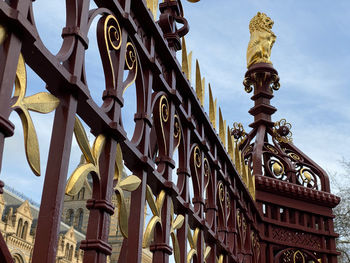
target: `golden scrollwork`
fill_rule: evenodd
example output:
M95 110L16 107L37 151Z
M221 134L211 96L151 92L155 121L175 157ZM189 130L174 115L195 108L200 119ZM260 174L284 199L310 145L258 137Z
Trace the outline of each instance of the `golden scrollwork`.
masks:
M283 143L287 143L292 142L292 133L291 131L292 125L285 120L287 119L282 119L279 121L275 122L273 129L273 136L278 142Z
M298 250L294 252L293 257L293 263L297 263L300 262L305 263L305 261L306 263L305 258L302 252Z
M288 155L289 156L294 160L297 161L301 161L301 160L300 156L293 152L289 152Z
M107 56L108 60L104 66L105 71L108 76L106 79L106 83L109 88L117 89L115 67L113 64L112 53L120 50L122 42L122 37L121 28L118 21L114 15L109 15L104 18L103 22L104 42L105 47L100 47L101 51L104 56ZM133 44L130 41L126 43L125 54L125 69L129 70L129 74L123 84L122 88L123 92L130 86L135 82L138 70L137 52Z
M162 136L164 143L164 149L166 153L167 151L167 144L164 129L164 125L162 124L168 122L169 116L170 115L169 110L169 103L167 97L164 95L162 95L160 99L159 106L159 115L161 120L160 122L161 126Z
M250 39L247 50L247 66L248 68L254 64L259 63L271 63L270 59L272 46L275 42L276 38L275 34L271 30L274 22L267 15L263 13L258 12L257 15L252 18L249 25Z
M72 174L68 180L65 191L67 195L73 196L77 194L82 188L87 177L90 173L94 173L96 176L100 177L99 172L99 158L105 144L105 136L102 134L96 137L92 147L91 148L84 128L80 120L76 117L75 119L74 132L77 142L85 158L85 162L81 164L74 170Z
M243 123L239 123L235 122L234 121L233 126L231 130L231 133L233 136L235 140L236 141L237 141L242 138L243 139L245 138L247 134L246 133L242 124Z
M167 122L169 117L169 103L166 97L164 95L161 97L160 106L160 115L162 118L163 122Z
M219 200L222 204L224 202L225 196L225 192L223 183L220 181L218 185Z
M107 53L109 61L109 66L108 70L109 70L112 76L112 83L114 88L116 87L115 78L114 66L113 65L111 55L109 51L116 51L120 49L122 41L121 29L118 20L113 15L109 15L105 18L104 23L104 33L105 45L107 49Z
M312 181L313 177L308 168L302 168L299 173L300 173L301 177L301 179L302 179L304 183L308 184Z
M179 118L177 114L175 114L174 119L174 138L178 138L180 140L178 140L180 143L181 134L181 130Z
M207 158L204 158L203 165L204 163L204 174L206 182L205 187L204 185L204 190L205 192L209 184L210 180L210 173L211 175L210 169L209 162Z
M226 192L226 207L227 211L226 220L228 220L230 216L231 212L231 205L230 196L228 192Z
M137 55L136 50L134 46L131 42L128 42L126 46L125 61L126 68L131 72L128 76L126 80L123 85L123 92L125 92L125 90L135 82L137 74L138 68Z
M237 208L236 216L237 224L238 228L240 228L242 223L241 220L242 219L241 216L241 212L239 208Z
M188 263L192 262L192 258L196 255L198 254L197 247L197 245L198 239L200 235L200 230L201 229L197 228L193 231L193 236L192 234L189 225L188 227L187 238L190 245L190 250L187 255L187 263Z
M278 154L278 151L272 146L268 144L267 143L266 147L268 150L275 154Z
M25 98L27 86L26 82L27 80L25 62L22 54L20 54L16 71L15 88L14 97L17 101L12 105L12 109L16 111L20 118L22 123L24 136L25 149L27 161L31 169L35 175L40 176L40 156L38 140L35 128L29 112L32 111L45 114L50 112L56 109L60 102L56 97L49 93L45 92L41 92Z
M146 192L146 199L149 206L153 215L146 228L143 238L143 248L149 247L151 243L154 238L154 231L157 224L161 224L161 213L165 198L166 198L166 194L164 190L161 190L155 201L154 195L151 188L147 185Z
M201 152L198 146L196 146L194 150L194 156L195 164L198 168L201 167L202 163L202 159Z
M126 178L122 178L123 172L123 166L124 168L123 161L122 151L120 145L121 144L117 144L117 149L115 167L115 171L114 180L117 182L114 188L117 198L118 216L119 228L122 234L126 239L128 236L128 212L125 198L124 191L130 192L134 191L138 188L141 183L141 179L134 175L127 176Z

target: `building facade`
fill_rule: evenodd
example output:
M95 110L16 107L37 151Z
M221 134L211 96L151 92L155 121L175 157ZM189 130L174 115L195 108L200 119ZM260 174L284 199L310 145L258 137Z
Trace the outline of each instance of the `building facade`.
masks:
M2 220L0 220L0 230L11 253L15 263L27 263L31 262L32 256L32 252L35 240L35 232L39 208L24 198L12 191L4 189L4 195L0 195L0 212ZM76 196L72 197L65 195L60 232L58 243L56 263L78 263L83 262L83 252L79 247L81 240L85 239L85 235L88 222L89 212L85 206L86 202L91 196L91 187L87 181L84 186ZM117 220L117 210L111 218L111 223L109 241L113 249L108 262L117 262L120 252L123 240L122 234L118 231ZM144 250L143 257L143 262L151 262L151 254L148 250ZM113 196L113 202L116 203L116 196Z

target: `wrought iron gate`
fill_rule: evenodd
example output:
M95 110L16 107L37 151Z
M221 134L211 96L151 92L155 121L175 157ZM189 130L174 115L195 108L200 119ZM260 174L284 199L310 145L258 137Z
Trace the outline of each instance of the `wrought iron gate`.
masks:
M58 55L52 55L41 41L35 25L31 0L0 1L0 47L1 51L0 76L0 161L5 138L14 134L14 126L8 119L12 109L20 115L24 129L27 160L34 173L40 175L38 143L29 110L45 113L55 110L50 148L32 258L32 262L55 262L62 201L65 193L76 194L89 173L93 179L93 196L87 203L90 214L86 237L79 247L84 250L84 262L105 262L112 249L108 242L110 216L115 211L110 199L114 193L118 196L119 226L124 238L119 262L141 262L142 247L148 247L153 254L153 262L169 262L169 254L174 254L175 262L291 262L282 260L336 262L336 256L331 208L340 200L329 193L328 179L323 177L320 189L300 184L294 187L290 184L298 184L297 180L281 183L282 167L292 165L286 161L272 163L271 179L256 172L262 169L253 165L256 147L268 147L259 153L265 156L285 159L287 155L299 151L286 141L283 147L271 146L264 144L264 137L275 134L270 117L274 111L268 104L273 95L269 85L278 86L278 75L274 69L263 65L247 72L245 83L248 91L254 86L255 109L251 112L255 117L252 132L247 135L239 124L234 127L232 135L219 113L219 137L216 131L216 104L210 91L210 117L203 110L203 85L199 74L196 80L196 91L190 86L187 53L180 39L189 31L180 0L166 0L159 4L159 21L155 21L159 1L127 0L96 1L97 9L89 10L89 0L67 1L66 25L62 30L63 43ZM270 186L270 193L294 193L314 198L319 207L327 206L323 211L322 224L314 209L313 222L319 222L317 228L299 227L298 223L283 220L282 205L278 205L265 193ZM84 56L89 44L87 37L91 24L97 18L97 39L105 76L105 89L102 94L103 103L101 107L92 99L85 74ZM137 109L134 116L135 127L132 139L128 139L122 122L123 92L128 88L136 89ZM26 64L47 84L48 92L26 97ZM75 135L86 161L67 180L68 164L73 134ZM0 262L14 262L6 244L0 235ZM87 124L96 138L91 147L79 118ZM297 244L307 234L315 243L315 248ZM131 192L131 210L128 216L124 195L125 190ZM145 227L144 208L147 204L152 214L151 219ZM176 60L175 55L183 47L183 65ZM134 175L121 178L124 164ZM315 167L305 156L301 157L307 167ZM323 174L322 170L310 168L309 173ZM173 159L174 150L178 150L177 159ZM189 199L189 191L193 191L194 199ZM254 136L258 138L255 145L251 143ZM297 236L301 239L288 239ZM14 82L15 92L12 98ZM285 207L285 211L293 210Z

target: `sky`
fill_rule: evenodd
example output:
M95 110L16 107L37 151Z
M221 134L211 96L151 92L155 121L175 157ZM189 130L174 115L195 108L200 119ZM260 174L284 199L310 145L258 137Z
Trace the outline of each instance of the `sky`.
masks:
M340 162L343 158L350 160L350 138L348 134L350 127L350 80L349 76L350 60L349 53L350 33L348 26L350 14L350 1L300 0L224 0L203 0L194 4L183 1L184 12L190 26L190 31L186 37L188 51L193 50L192 69L195 64L195 59L199 60L201 72L206 79L206 83L210 82L213 92L229 126L234 122L242 122L247 132L253 119L247 111L253 106L250 95L245 92L242 83L246 69L246 50L249 40L249 21L258 11L266 13L275 22L272 30L278 38L272 50L271 60L275 68L279 72L281 88L275 92L271 102L278 110L272 117L275 122L285 117L292 125L293 141L296 146L307 154L331 175L336 174L337 180L348 184ZM44 177L52 127L53 113L45 115L31 113L37 132L40 146L42 175L36 178L27 165L24 152L23 133L18 115L14 111L10 118L16 127L14 136L6 140L3 163L0 178L6 184L17 189L36 201L40 202L42 185ZM62 42L61 33L65 23L65 0L38 0L33 2L35 19L40 37L50 52L56 55ZM86 55L86 67L88 83L91 95L101 105L101 95L104 88L104 79L95 36L96 20L89 34L89 48ZM135 111L135 93L131 86L125 94L126 105L123 111L123 120L130 139L134 126L131 120ZM27 95L31 95L45 90L45 84L28 68L28 82ZM69 168L69 174L73 171L80 159L80 151L74 138ZM208 109L208 91L206 91L206 100L205 109ZM88 138L93 142L93 135Z

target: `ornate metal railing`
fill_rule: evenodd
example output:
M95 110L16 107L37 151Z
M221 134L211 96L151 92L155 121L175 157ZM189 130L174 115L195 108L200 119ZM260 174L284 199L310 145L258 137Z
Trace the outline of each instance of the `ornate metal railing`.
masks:
M197 64L196 77L196 91L191 87L189 62L185 45L180 40L188 31L187 21L184 17L180 1L165 1L159 4L160 14L156 23L157 1L125 0L104 1L94 0L98 8L89 11L90 0L67 1L66 25L62 30L63 44L57 55L51 54L42 42L35 25L31 0L0 1L1 34L0 93L0 161L2 156L5 137L13 135L14 127L8 119L12 109L20 115L23 125L27 160L34 173L40 176L40 159L35 128L28 111L46 113L55 110L50 147L32 258L32 262L55 262L59 225L64 194L74 195L79 192L88 174L92 176L93 196L86 202L90 213L86 237L79 247L84 250L84 262L105 262L112 249L108 242L110 215L115 212L111 199L113 194L118 195L119 227L124 237L119 262L141 262L142 248L149 248L153 255L153 262L168 262L172 253L176 262L266 262L266 243L260 243L263 234L259 228L265 222L261 206L255 203L255 181L250 169L230 131L226 133L227 128L220 110L219 115L219 137L216 131L216 105L210 88L209 99L210 113L208 118L202 107L204 99L204 84ZM97 20L97 39L105 76L105 89L102 94L103 103L101 107L92 99L85 74L84 56L89 44L87 36L93 20ZM122 121L124 100L123 93L127 89L135 89L137 109L134 116L135 128L132 137L128 139ZM47 92L26 97L26 66L30 67L46 84ZM68 163L74 134L85 159L67 181ZM0 262L12 262L11 254L0 236ZM81 120L86 124L96 138L91 147ZM125 191L131 192L130 215L127 211L124 195ZM182 65L173 57L183 46L183 61ZM150 207L151 219L147 223L144 216L145 206ZM123 165L133 173L122 179ZM12 99L13 83L16 87Z

